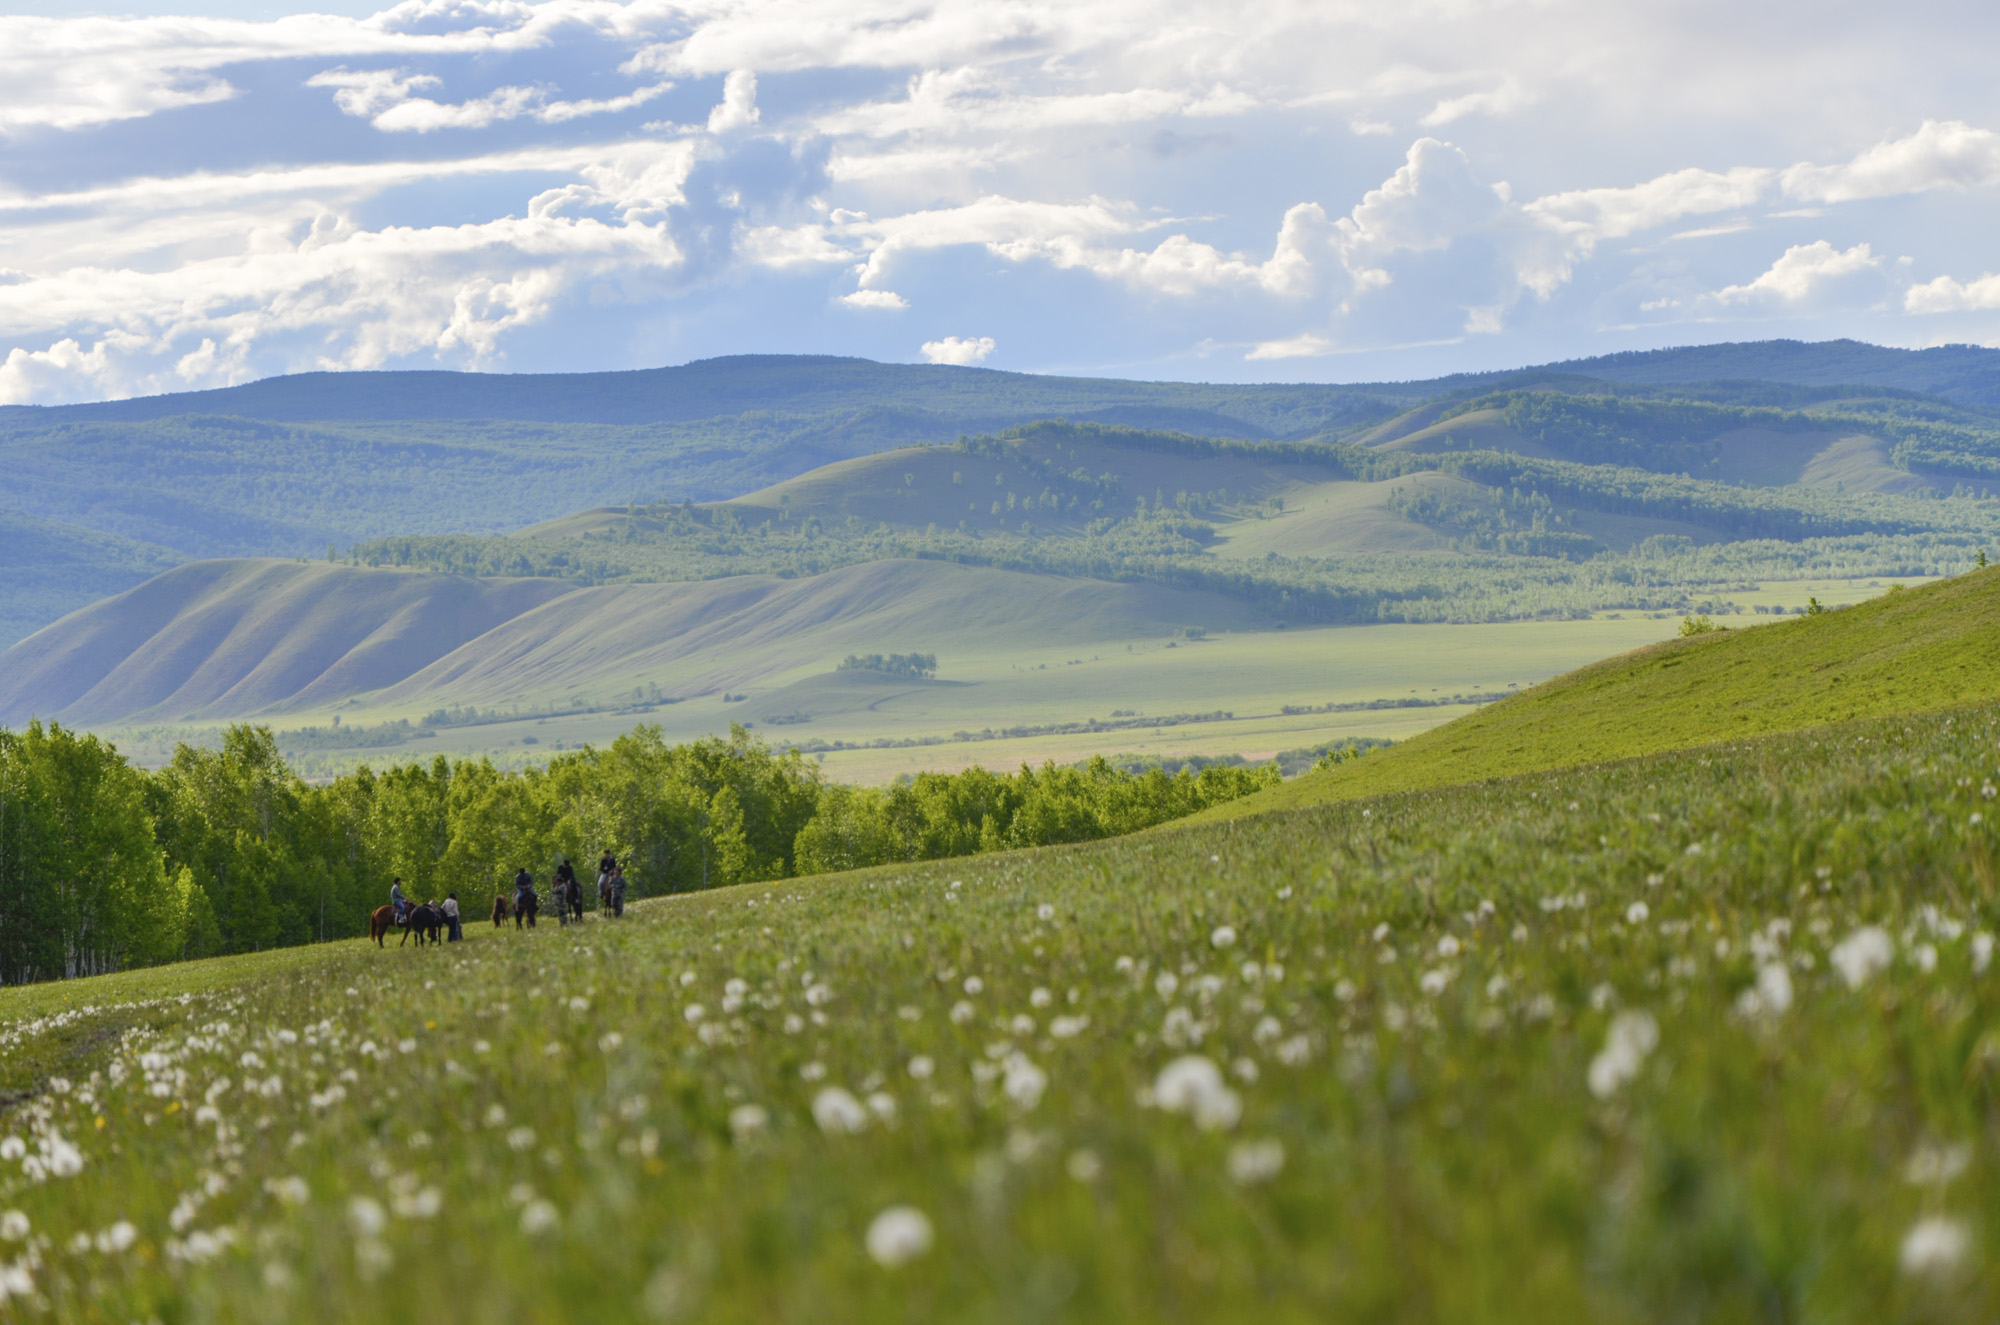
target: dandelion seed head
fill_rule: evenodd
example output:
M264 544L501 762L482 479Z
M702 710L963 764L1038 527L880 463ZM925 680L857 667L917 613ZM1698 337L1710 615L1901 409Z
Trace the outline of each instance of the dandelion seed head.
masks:
M1267 1181L1275 1177L1283 1169L1285 1154L1282 1143L1274 1139L1237 1142L1229 1151L1227 1162L1229 1176L1240 1185L1251 1185Z
M1893 961L1894 947L1889 935L1878 926L1866 926L1851 933L1831 950L1829 958L1850 989L1858 989L1879 972L1887 969Z
M1232 926L1224 924L1214 929L1210 937L1211 945L1218 950L1229 948L1235 944L1238 936L1236 931Z
M872 1220L865 1236L866 1251L876 1263L886 1268L897 1268L927 1254L934 1244L934 1232L929 1219L920 1211L910 1206L900 1205L886 1208Z
M811 1108L815 1121L823 1133L830 1135L844 1135L857 1133L865 1129L869 1122L869 1113L850 1092L837 1086L823 1088L814 1098Z
M1964 1260L1970 1244L1969 1232L1961 1221L1944 1216L1930 1216L1920 1220L1908 1230L1899 1248L1899 1266L1906 1276L1918 1278L1943 1278L1954 1272Z

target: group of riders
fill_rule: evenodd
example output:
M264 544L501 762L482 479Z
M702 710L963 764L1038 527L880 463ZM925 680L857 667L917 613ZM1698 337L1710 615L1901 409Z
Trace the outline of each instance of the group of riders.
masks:
M396 926L408 929L414 912L430 910L446 931L446 941L459 942L463 936L460 910L456 892L448 892L443 903L430 902L420 907L405 895L400 875L393 880L389 896ZM534 928L543 903L533 875L524 867L516 872L512 897L505 894L495 896L492 918L497 927L511 914L518 928ZM581 884L571 863L564 857L556 867L550 886L550 899L563 926L584 921L584 897ZM597 884L600 904L606 915L622 918L628 885L620 864L608 848L600 857Z

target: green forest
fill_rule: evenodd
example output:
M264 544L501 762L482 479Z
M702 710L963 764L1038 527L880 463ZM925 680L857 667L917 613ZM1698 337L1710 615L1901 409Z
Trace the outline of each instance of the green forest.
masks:
M924 558L1059 575L1148 582L1224 593L1283 620L1314 624L1498 621L1615 610L1687 612L1713 594L1759 579L1937 575L1964 570L1984 547L2000 546L2000 504L1970 496L1894 496L1799 486L1751 487L1638 468L1537 459L1493 449L1422 455L1332 443L1248 443L1089 425L1044 423L953 444L965 455L1009 459L1038 479L1032 490L998 492L988 510L953 527L828 519L689 502L629 507L632 519L616 530L563 537L406 536L364 541L349 556L357 564L486 576L549 576L586 584L695 580L755 572L791 578L884 558ZM1211 552L1221 518L1256 518L1226 491L1125 492L1101 476L1065 471L1034 451L1053 442L1086 442L1185 458L1254 456L1375 482L1435 470L1473 481L1490 494L1482 504L1399 497L1394 509L1453 538L1451 551L1227 560ZM1564 510L1672 520L1714 531L1717 542L1662 536L1617 553L1562 523ZM1061 518L1071 533L1036 527Z
M20 732L0 730L0 984L70 977L207 955L261 950L362 934L396 875L414 900L434 900L456 891L470 919L524 867L544 886L561 860L587 863L609 848L641 897L872 865L1103 838L1179 818L1278 783L1278 766L1123 770L1100 758L1079 767L922 774L881 790L833 784L799 751L776 751L738 725L729 734L670 747L656 727L639 727L607 746L559 754L544 768L502 772L485 760L369 767L311 786L288 769L268 728L233 726L215 750L182 745L158 771L138 769L100 738L34 722Z

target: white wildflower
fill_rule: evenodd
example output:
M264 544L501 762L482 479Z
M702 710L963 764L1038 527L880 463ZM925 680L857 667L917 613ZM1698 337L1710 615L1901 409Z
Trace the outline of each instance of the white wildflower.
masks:
M1050 1007L1054 1000L1052 993L1045 987L1037 987L1031 991L1029 1000L1032 1007L1039 1009Z
M1228 1170L1232 1179L1243 1186L1267 1181L1275 1176L1283 1169L1285 1154L1282 1144L1274 1139L1239 1142L1232 1146L1228 1155Z
M1419 987L1426 995L1437 996L1445 990L1451 978L1448 970L1440 969L1433 969L1425 972L1420 978Z
M516 1126L507 1132L506 1141L508 1146L518 1152L525 1152L533 1147L537 1136L533 1128L526 1126Z
M303 1178L293 1175L277 1178L267 1179L264 1185L265 1191L283 1204L293 1206L301 1205L310 1200L310 1188Z
M884 1268L896 1268L926 1254L934 1244L934 1235L931 1223L922 1212L908 1206L894 1206L882 1211L871 1223L865 1237L866 1248L871 1258Z
M20 1137L11 1135L0 1139L0 1160L9 1161L18 1161L26 1155L27 1151L26 1145Z
M965 978L962 987L966 995L976 996L984 990L984 983L980 976L974 975Z
M1037 919L1044 922L1051 921L1055 918L1056 911L1053 905L1045 903L1038 905L1036 912Z
M0 1240L18 1242L26 1239L31 1229L30 1221L24 1213L18 1210L9 1210L0 1215Z
M528 1203L522 1210L519 1225L522 1232L530 1236L540 1235L556 1228L560 1222L560 1216L555 1206L545 1199L537 1199Z
M1016 1053L1009 1056L1005 1062L1002 1091L1016 1106L1024 1110L1033 1108L1038 1103L1048 1084L1048 1075L1023 1055Z
M1894 951L1890 936L1878 926L1867 926L1853 932L1832 950L1829 956L1850 989L1858 989L1880 971L1888 969L1893 959Z
M1631 924L1636 925L1644 923L1650 917L1650 909L1644 901L1635 901L1628 906L1625 915L1626 921Z
M1619 1014L1612 1022L1604 1049L1593 1059L1588 1071L1588 1084L1592 1094L1601 1099L1610 1097L1637 1074L1644 1060L1658 1046L1657 1022L1645 1011L1626 1011Z
M919 1080L929 1079L934 1073L935 1069L934 1061L927 1055L918 1055L909 1060L907 1067L908 1074L913 1078Z
M1455 936L1448 934L1440 938L1436 946L1436 952L1438 956L1447 960L1457 956L1463 950L1460 942Z
M387 1216L383 1206L371 1198L364 1196L356 1196L350 1200L348 1207L349 1222L358 1237L369 1238L379 1236L386 1226Z
M1960 1176L1970 1164L1972 1149L1965 1145L1937 1146L1928 1144L1919 1147L1906 1163L1904 1174L1906 1181L1914 1185L1945 1185Z
M697 1002L687 1006L683 1011L684 1020L691 1025L700 1022L706 1014L705 1006Z
M1759 967L1754 987L1744 990L1737 999L1736 1008L1739 1014L1747 1018L1783 1015L1790 1007L1794 998L1793 986L1787 969L1782 962L1772 961Z
M728 1120L732 1135L738 1143L744 1142L764 1131L768 1124L769 1116L764 1108L756 1104L742 1104L732 1109Z
M816 1122L822 1131L830 1136L858 1133L867 1127L869 1120L868 1112L852 1094L839 1087L826 1087L815 1096L811 1108Z
M1991 964L1996 940L1992 934L1982 931L1973 935L1970 941L1972 971L1976 974L1983 974Z
M973 1020L976 1015L975 1009L969 1001L960 1000L952 1006L948 1018L955 1024L963 1025Z
M1211 945L1217 949L1225 949L1234 945L1237 940L1237 931L1231 926L1225 924L1217 927L1210 936Z
M1052 1037L1060 1039L1074 1038L1089 1028L1090 1018L1086 1015L1075 1016L1059 1016L1053 1019L1049 1029Z
M121 1253L131 1248L138 1240L138 1231L132 1222L121 1220L98 1233L94 1240L96 1250L104 1254Z
M1213 1061L1201 1055L1187 1055L1172 1061L1156 1077L1152 1092L1155 1105L1169 1112L1188 1113L1203 1129L1214 1130L1232 1128L1241 1115L1241 1100L1225 1083L1222 1073Z
M1954 1271L1964 1259L1970 1242L1968 1230L1960 1221L1944 1216L1929 1216L1912 1226L1901 1243L1898 1262L1904 1274L1914 1277L1943 1277Z
M1065 1167L1070 1177L1077 1181L1086 1183L1094 1181L1101 1175L1103 1168L1102 1160L1095 1152L1088 1149L1079 1149L1072 1152L1067 1158Z

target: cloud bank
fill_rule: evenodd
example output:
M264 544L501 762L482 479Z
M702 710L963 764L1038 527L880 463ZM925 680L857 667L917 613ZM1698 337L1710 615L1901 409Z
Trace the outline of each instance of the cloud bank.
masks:
M1623 13L1573 0L1438 0L1247 7L1202 0L701 0L407 0L364 19L303 13L268 23L161 13L130 18L0 19L0 403L48 402L217 385L298 369L441 366L522 371L638 366L731 352L804 351L1040 370L1206 378L1405 376L1691 340L1850 335L1901 344L2000 339L2000 251L1984 219L2000 177L2000 110L1973 53L1997 20L1974 8L1935 23L1782 3L1759 20L1688 0Z

